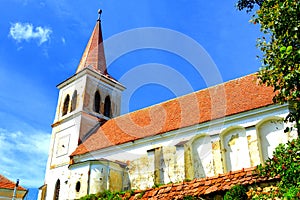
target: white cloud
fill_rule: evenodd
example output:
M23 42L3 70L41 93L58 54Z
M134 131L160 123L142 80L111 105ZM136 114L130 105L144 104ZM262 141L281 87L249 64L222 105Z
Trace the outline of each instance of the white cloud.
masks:
M44 175L45 169L45 165L47 160L50 137L50 134L34 130L27 132L18 131L12 132L6 129L0 128L0 162L1 164L0 169L0 173L2 173L12 180L20 179L22 186L29 187L38 187L43 184Z
M51 35L52 31L50 28L42 27L39 26L35 27L31 24L27 23L22 23L16 22L18 23L11 24L9 35L10 36L18 42L20 42L23 40L28 41L34 39L38 40L38 44L40 45L49 40Z
M66 42L64 37L62 37L61 40L64 45L65 45Z

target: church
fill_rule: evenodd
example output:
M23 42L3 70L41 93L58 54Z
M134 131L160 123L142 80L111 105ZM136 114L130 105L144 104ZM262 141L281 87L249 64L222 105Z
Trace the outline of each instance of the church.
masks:
M43 200L64 199L77 199L88 194L95 194L104 190L119 191L150 188L154 185L176 183L197 178L210 177L229 172L253 167L265 161L279 143L284 143L297 135L293 132L284 133L284 129L289 125L282 122L289 112L288 104L276 105L271 101L274 94L272 88L259 85L254 73L249 75L179 97L168 101L126 114L120 115L121 100L122 92L126 87L109 75L106 64L100 19L98 19L83 54L75 74L58 85L59 93L55 117L52 126L52 133L44 183L39 189L39 199Z

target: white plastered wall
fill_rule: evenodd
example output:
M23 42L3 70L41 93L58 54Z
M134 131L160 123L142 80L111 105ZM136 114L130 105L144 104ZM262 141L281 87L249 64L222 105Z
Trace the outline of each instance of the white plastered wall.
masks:
M259 143L258 139L259 135L256 127L261 121L275 116L281 118L285 117L287 113L287 107L272 106L250 111L225 118L221 123L217 121L215 125L213 121L206 124L201 124L166 133L161 135L154 136L93 152L92 153L92 158L98 158L102 157L111 160L116 160L128 163L129 173L129 177L131 181L131 187L134 189L143 189L152 186L155 182L156 176L155 172L154 155L149 151L157 148L168 149L169 153L174 154L174 159L172 156L160 157L163 159L168 159L162 162L167 169L160 168L164 174L162 179L164 183L181 181L186 178L184 167L180 168L179 166L191 164L194 168L194 174L192 178L207 176L212 176L232 170L255 166L260 163L260 158ZM185 144L185 146L190 145L193 150L191 151L193 163L187 163L186 159L182 157L183 153L183 148L174 148L177 144L187 140L191 141ZM83 155L75 158L75 161L84 160L89 160L88 156ZM172 180L176 174L181 174L180 179ZM202 168L197 167L201 164ZM173 148L174 152L169 150ZM168 175L172 173L172 177ZM232 145L228 146L229 142Z

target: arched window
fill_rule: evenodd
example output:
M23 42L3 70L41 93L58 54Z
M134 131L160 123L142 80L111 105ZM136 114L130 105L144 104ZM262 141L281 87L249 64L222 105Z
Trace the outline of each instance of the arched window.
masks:
M100 113L100 103L101 99L99 91L96 91L94 97L94 111L98 113Z
M243 168L247 168L251 165L250 161L248 145L246 133L245 129L243 127L235 126L234 127L230 127L225 130L221 133L221 142L222 146L223 160L225 172L238 170Z
M191 144L192 150L190 153L192 153L192 161L194 172L194 177L192 178L200 178L214 175L214 172L212 167L210 167L213 162L212 158L213 158L212 152L212 148L211 139L209 135L203 134L202 135L198 135L194 137Z
M60 180L58 179L55 185L54 196L53 200L58 200L59 199L60 187Z
M62 114L63 116L67 114L68 110L69 103L70 99L69 95L67 95L64 101L63 106Z
M282 118L278 117L271 117L264 120L257 124L257 126L256 126L259 138L259 144L260 142L259 148L261 156L261 162L265 162L267 159L272 157L273 152L277 146L281 143L287 143L288 139L287 134L284 133L284 123Z
M71 108L71 112L75 110L76 109L77 99L77 90L75 90L72 96Z
M111 117L111 103L110 98L108 95L105 99L104 108L104 115L107 117Z
M80 181L77 181L75 189L77 193L78 191L79 193L81 186L81 185Z

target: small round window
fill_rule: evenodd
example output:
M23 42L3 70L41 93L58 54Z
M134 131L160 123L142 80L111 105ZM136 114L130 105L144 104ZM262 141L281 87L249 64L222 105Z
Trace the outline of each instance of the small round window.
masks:
M78 192L80 191L81 184L79 180L76 184L76 188L75 186L76 192Z

